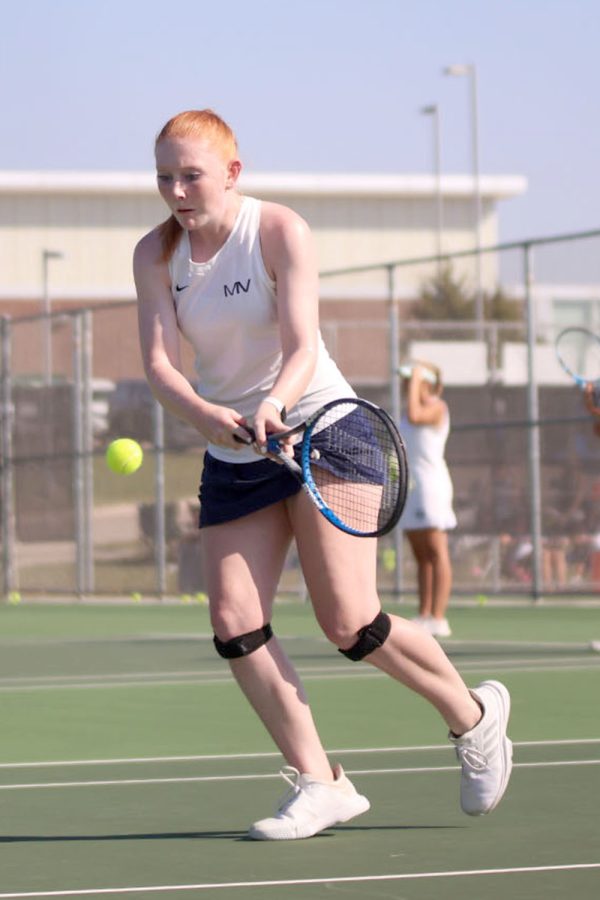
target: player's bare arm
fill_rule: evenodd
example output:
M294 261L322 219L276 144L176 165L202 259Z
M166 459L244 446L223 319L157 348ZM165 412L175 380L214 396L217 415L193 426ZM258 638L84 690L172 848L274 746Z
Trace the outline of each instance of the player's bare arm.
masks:
M136 247L134 255L134 275L138 299L138 316L142 358L147 379L154 395L168 411L192 425L211 442L236 449L240 446L233 438L233 432L246 421L234 410L208 403L199 396L182 372L178 326L172 297L167 263L163 262L159 233L155 230L144 237ZM239 433L244 434L243 429L238 428Z
M441 424L446 414L447 407L444 401L434 393L430 393L429 389L423 377L424 373L424 368L418 365L414 367L409 383L407 395L407 417L412 424L437 426Z
M597 404L595 385L595 382L588 382L584 388L584 402L587 410L593 415L600 418L600 408Z
M315 249L310 229L304 220L290 209L271 203L264 203L262 211L260 235L263 257L268 274L276 281L277 304L282 347L282 367L270 393L289 409L293 407L308 385L315 371L318 349L318 274ZM282 424L276 409L269 403L262 403L257 412L254 424L258 442L264 442L266 431L281 430Z

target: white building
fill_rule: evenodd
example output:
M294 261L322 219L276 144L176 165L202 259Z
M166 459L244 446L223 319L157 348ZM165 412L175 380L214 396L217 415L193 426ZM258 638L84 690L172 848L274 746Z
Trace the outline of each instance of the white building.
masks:
M380 381L387 369L388 326L386 304L390 289L385 263L430 258L430 262L398 266L393 273L395 297L412 299L437 270L436 254L440 245L443 253L469 251L476 246L474 180L466 175L443 175L440 186L432 175L280 173L242 173L241 191L292 207L309 222L315 236L321 273L371 266L370 270L321 278L322 324L328 345L347 371L355 371L365 383ZM45 289L54 309L134 299L131 263L133 248L141 236L168 215L151 172L0 171L0 312L19 317L41 312ZM540 383L562 383L565 375L558 371L550 346L557 328L576 324L600 329L600 271L597 283L576 284L578 271L590 270L590 255L597 258L597 242L581 241L536 250L534 273L547 283L534 282L533 289L538 334L546 340L538 349ZM434 346L414 346L417 353L433 355L442 364L449 383L485 383L490 376L484 361L490 358L487 343L475 341L472 331L461 341L447 341L440 333ZM520 175L481 176L481 247L492 247L498 244L499 203L523 194L528 184ZM522 254L482 254L482 287L491 292L498 286L499 274L512 296L523 296ZM524 343L503 344L494 377L506 383L523 383L526 377ZM477 269L472 254L453 260L453 272L474 290ZM438 234L438 188L443 205L443 233ZM48 260L45 283L42 260L46 251L59 255ZM553 263L549 280L543 270L547 261ZM107 333L101 347L109 345L115 334ZM100 348L98 360L108 351Z
M0 301L37 301L42 293L42 257L45 250L62 254L62 259L51 259L48 269L48 288L54 298L79 303L95 300L131 299L134 295L131 271L132 251L140 236L168 215L150 172L0 171ZM307 219L315 235L321 272L404 259L434 256L438 247L436 181L432 175L407 175L273 173L244 173L240 187L245 193L291 206ZM448 175L440 180L443 200L443 253L474 248L474 181L470 176ZM498 240L498 202L524 193L527 181L521 176L484 176L479 180L482 203L481 246L493 246ZM375 299L386 295L385 273L370 273L323 280L323 296L338 299ZM431 267L403 267L397 281L398 296L414 296L422 279L436 271ZM483 256L482 278L485 287L495 287L497 273L494 254ZM472 281L475 271L473 258L457 261L456 271Z

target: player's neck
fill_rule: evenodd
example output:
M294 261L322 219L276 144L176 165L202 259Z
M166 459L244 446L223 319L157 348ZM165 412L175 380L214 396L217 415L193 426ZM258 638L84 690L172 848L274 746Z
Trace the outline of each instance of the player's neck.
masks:
M209 221L204 225L189 232L189 236L192 260L196 262L206 262L214 257L227 241L235 225L241 205L242 198L239 194L231 192L221 218Z

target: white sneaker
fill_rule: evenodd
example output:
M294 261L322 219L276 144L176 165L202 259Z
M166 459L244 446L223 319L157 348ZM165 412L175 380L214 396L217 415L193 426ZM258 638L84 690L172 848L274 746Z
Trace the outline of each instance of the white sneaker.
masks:
M430 627L431 617L429 616L417 615L410 620L430 633Z
M451 637L452 632L447 619L446 618L438 619L432 616L428 621L427 625L429 632L435 637Z
M475 727L458 738L450 733L449 738L456 748L456 753L462 768L460 796L462 810L469 815L483 815L494 809L500 801L507 787L512 767L512 742L508 739L506 732L510 711L510 696L505 686L495 680L483 681L471 694L483 706L483 716Z
M366 811L371 807L367 798L359 794L344 773L342 767L338 765L334 769L335 782L331 783L320 782L290 766L284 766L281 770L281 775L290 784L291 789L283 799L275 816L261 820L253 824L247 835L254 840L290 840L308 838L331 826L348 820Z

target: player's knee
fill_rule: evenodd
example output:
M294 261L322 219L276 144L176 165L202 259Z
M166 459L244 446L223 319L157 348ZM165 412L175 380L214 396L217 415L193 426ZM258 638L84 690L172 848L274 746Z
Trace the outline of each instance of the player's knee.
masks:
M388 614L380 611L373 621L361 629L357 633L357 640L352 646L347 649L338 648L341 653L353 661L359 661L365 658L369 654L383 645L389 636L391 628L391 620Z
M232 638L226 641L221 641L215 633L213 640L215 647L220 656L227 659L241 658L247 656L266 644L270 640L273 635L272 629L269 622L260 628Z

